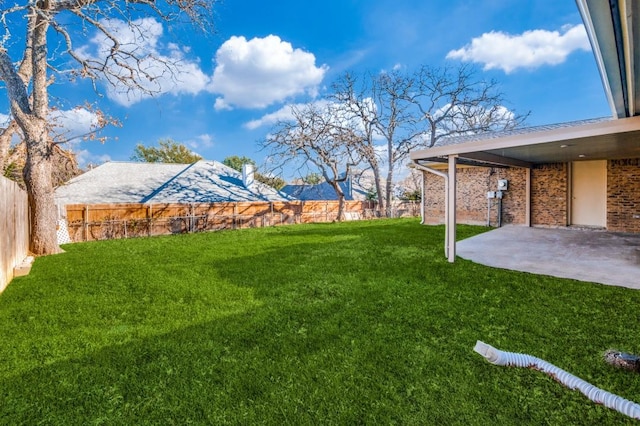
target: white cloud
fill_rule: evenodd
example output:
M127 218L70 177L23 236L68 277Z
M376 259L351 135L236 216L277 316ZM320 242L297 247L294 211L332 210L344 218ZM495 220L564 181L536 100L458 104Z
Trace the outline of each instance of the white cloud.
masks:
M77 139L89 134L99 129L101 125L101 115L84 108L79 107L67 110L52 110L49 114L49 121L51 125L50 137L57 142L63 143ZM11 115L0 114L0 127L6 126L11 119Z
M199 63L185 58L190 49L170 42L165 46L160 41L163 34L162 23L152 18L141 18L128 23L117 19L100 21L118 40L123 51L130 52L139 58L144 57L138 64L135 59L121 54L116 57L123 66L110 62L110 71L116 75L128 75L130 71L127 67L134 70L139 87L125 83L112 77L107 87L107 96L122 105L128 106L154 95L169 93L176 95L183 94L196 94L207 89L210 84L210 77L201 70ZM97 33L86 45L79 49L78 53L85 58L102 62L111 55L112 41L101 33Z
M250 130L253 130L260 127L268 125L272 125L280 121L294 120L293 111L295 109L299 109L304 108L305 104L297 104L288 104L273 112L263 116L258 119L252 120L244 124L244 127ZM328 104L328 102L323 100L320 100L313 103L319 106Z
M318 86L321 82L328 68L325 64L316 68L314 55L299 49L294 49L290 43L282 40L277 36L271 35L264 38L255 38L248 40L244 37L233 36L220 47L216 54L216 66L212 81L212 91L221 95L215 102L216 110L231 109L235 107L250 108L263 108L292 96L306 93L316 97Z
M77 161L80 168L85 168L89 165L99 165L112 160L108 154L98 155L93 154L85 149L81 150L73 150Z
M60 142L68 142L63 145L64 149L70 150L76 155L76 159L80 168L85 168L88 164L98 165L111 160L110 155L95 155L85 148L87 142L84 137L97 130L103 125L100 115L87 109L78 107L70 110L55 110L50 112L49 117L52 124L51 134L53 139Z
M205 149L210 148L214 146L214 140L212 135L208 134L202 134L197 136L193 139L187 140L186 145L193 149Z
M280 121L285 121L293 119L292 110L292 105L285 105L285 106L274 112L264 115L258 119L252 120L244 124L244 127L250 130L253 130L266 125L271 125L276 123Z
M10 124L9 123L11 119L11 116L9 115L4 114L0 113L0 128L3 128Z
M266 114L259 118L246 122L243 126L249 130L253 130L263 126L272 125L280 121L285 121L294 120L293 110L302 110L308 106L312 106L317 109L322 110L326 110L327 116L337 117L341 124L350 124L352 128L359 130L364 131L364 126L359 118L355 117L349 110L348 106L329 101L325 99L319 99L307 104L303 103L288 104L273 112ZM377 108L372 98L366 98L361 103L369 112L372 115Z
M62 146L65 150L69 150L75 154L78 164L81 168L85 168L89 164L97 165L112 160L108 154L96 155L84 148L86 142L83 137L98 129L101 119L99 115L87 109L78 107L70 110L54 110L49 113L49 120L52 125L51 136L54 141L64 143ZM0 127L7 124L11 116L0 113ZM23 138L16 134L11 143L19 143Z
M505 73L509 73L519 68L533 69L544 65L556 65L564 62L569 54L577 50L590 51L590 46L584 26L582 25L566 26L560 31L534 30L525 32L519 35L512 35L501 32L490 32L473 39L471 43L458 50L452 50L447 54L447 58L484 64L484 69L502 69Z
M50 112L49 117L52 124L51 134L54 140L61 142L74 139L88 134L93 131L98 130L100 123L100 116L97 114L84 108L76 108L69 110L54 110Z

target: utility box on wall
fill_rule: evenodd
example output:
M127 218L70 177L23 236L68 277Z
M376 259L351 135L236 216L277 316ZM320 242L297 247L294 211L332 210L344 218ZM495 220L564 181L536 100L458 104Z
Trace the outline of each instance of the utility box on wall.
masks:
M499 179L497 189L498 187L498 191L504 191L508 190L508 180L504 179Z

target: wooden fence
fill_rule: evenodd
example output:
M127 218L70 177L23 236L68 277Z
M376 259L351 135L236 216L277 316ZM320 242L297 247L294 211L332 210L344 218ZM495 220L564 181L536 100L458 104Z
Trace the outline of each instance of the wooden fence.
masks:
M14 276L14 268L23 262L28 254L29 232L28 202L26 192L19 188L16 183L1 176L0 177L0 236L1 240L0 251L0 293L5 289Z
M338 201L296 201L294 202L240 202L196 204L132 204L66 205L67 225L70 238L73 242L185 233L283 225L288 224L319 222L329 222L337 220ZM345 206L345 220L371 219L378 217L373 201L346 201ZM419 214L419 205L414 203L401 203L393 207L396 216L415 216Z

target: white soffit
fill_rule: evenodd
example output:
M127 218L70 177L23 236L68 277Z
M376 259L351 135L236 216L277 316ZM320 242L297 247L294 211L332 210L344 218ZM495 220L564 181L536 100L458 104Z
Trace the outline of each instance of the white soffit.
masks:
M640 44L640 2L633 0L575 0L582 17L602 79L606 95L614 118L630 117L640 114L640 74L637 69L640 62L640 53L638 48Z
M623 119L604 121L554 129L483 139L451 145L440 146L411 153L411 159L418 161L443 161L450 155L457 155L461 160L468 159L470 163L478 162L488 164L525 167L538 163L566 162L571 161L624 158L640 158L640 116Z

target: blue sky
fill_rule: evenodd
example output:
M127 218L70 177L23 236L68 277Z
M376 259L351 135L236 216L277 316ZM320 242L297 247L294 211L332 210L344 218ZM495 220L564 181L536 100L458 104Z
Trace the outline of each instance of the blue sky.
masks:
M522 113L531 111L527 125L538 125L611 115L575 2L571 0L333 0L316 1L282 0L273 2L226 0L215 5L215 34L203 35L186 28L170 28L164 23L147 18L143 23L148 30L144 48L164 57L181 59L179 83L159 79L163 94L150 98L136 94L126 97L104 86L97 87L104 94L100 99L87 82L68 83L61 79L51 90L53 103L57 101L71 132L88 125L92 114L71 108L88 100L122 122L122 128L111 127L102 133L110 138L104 143L93 141L73 142L72 147L83 164L129 160L137 143L154 144L161 138L171 138L186 145L206 159L221 161L229 155L249 156L261 164L266 155L256 143L270 131L270 118L289 104L322 98L333 80L345 72L380 72L398 67L411 71L422 65L437 66L467 62L477 65L481 77L496 80L509 103L504 106ZM84 55L99 55L100 40L89 34L82 47ZM0 99L0 113L8 111L6 96Z

